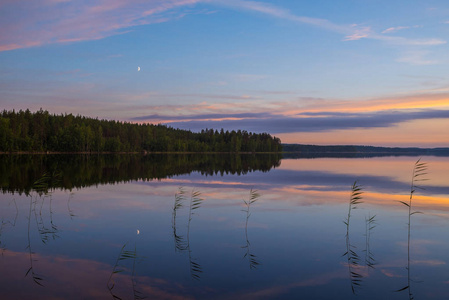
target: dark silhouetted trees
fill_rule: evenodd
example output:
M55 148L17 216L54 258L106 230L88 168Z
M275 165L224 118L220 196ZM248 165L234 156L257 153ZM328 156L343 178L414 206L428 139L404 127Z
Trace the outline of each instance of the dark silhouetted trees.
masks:
M245 131L230 131L207 129L203 130L199 133L174 128L163 125L141 124L94 119L72 114L55 115L41 109L34 113L27 111L4 111L0 113L0 152L89 152L140 152L144 151L151 152L281 152L281 141L267 133L257 134Z

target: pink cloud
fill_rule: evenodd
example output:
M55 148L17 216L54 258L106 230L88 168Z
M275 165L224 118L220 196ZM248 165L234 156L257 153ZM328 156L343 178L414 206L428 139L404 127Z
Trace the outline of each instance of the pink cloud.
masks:
M239 295L240 294L233 295L233 299L247 299L276 298L280 298L291 290L295 288L302 287L311 287L322 286L331 282L339 279L346 278L346 274L337 270L336 272L330 272L324 273L320 275L308 278L304 278L302 281L280 284L275 284L269 285L262 289L250 291L246 293Z
M148 24L165 22L183 15L182 12L172 13L168 16L163 15L168 11L197 3L202 0L157 0L153 1L135 0L126 1L118 0L73 1L57 0L42 0L40 1L11 1L3 2L0 7L5 17L0 20L0 51L4 51L37 46L45 44L71 42L100 39L129 31L131 27Z
M354 28L354 30L351 34L346 36L344 40L345 41L350 41L357 40L370 37L371 33L371 28L369 27L359 27L358 25L354 24L354 25L350 26Z
M2 278L7 288L2 291L2 299L62 299L72 297L80 299L111 299L112 297L106 286L114 266L88 259L72 258L61 256L50 256L39 254L33 254L35 272L44 278L42 282L46 288L38 286L32 282L31 274L24 278L24 274L29 267L29 253L21 252L5 251L1 262L2 270L7 270L8 277ZM151 299L193 299L188 295L184 295L172 288L173 284L162 279L145 276L136 276L134 279L143 295ZM113 292L118 296L130 295L133 290L130 274L126 272L115 274L112 279L115 284ZM16 289L20 285L20 290Z
M388 28L381 32L384 33L382 34L395 32L397 31L410 28L409 26L398 26L396 27L392 27Z
M156 23L165 22L185 16L186 12L178 11L182 7L194 5L198 3L206 3L225 6L237 9L256 12L273 17L318 27L344 35L344 41L357 40L364 38L379 40L399 45L424 46L433 46L445 44L445 40L436 38L410 39L402 37L387 36L373 32L369 27L361 27L357 25L337 24L325 19L294 15L291 11L264 2L236 0L162 0L147 1L143 0L94 0L90 1L84 0L77 1L63 0L28 0L18 1L4 0L0 5L2 16L0 20L0 51L4 51L43 45L45 44L75 42L87 40L96 40L130 31L132 27ZM391 27L384 32L391 32L407 28L405 27ZM207 14L212 12L204 10L199 13Z

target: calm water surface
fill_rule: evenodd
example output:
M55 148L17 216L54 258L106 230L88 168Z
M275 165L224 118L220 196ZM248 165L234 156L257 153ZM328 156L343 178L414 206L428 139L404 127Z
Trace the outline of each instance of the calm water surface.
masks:
M166 167L157 164L158 160L168 163L166 159L155 159L144 163L143 174L136 171L143 164L134 161L116 162L112 167L91 159L98 168L74 170L82 166L77 160L69 173L70 161L45 165L64 171L62 183L45 196L18 181L21 175L30 180L42 166L22 166L13 174L3 156L2 193L0 197L0 270L0 299L7 299L221 299L412 299L449 299L449 157L421 157L428 165L427 181L421 183L427 190L417 190L412 201L412 211L423 212L411 215L409 244L408 207L398 201L409 201L413 167L418 157L284 159L264 165L259 160L253 168L247 159L225 159L211 170L200 163L181 172L159 172ZM362 203L351 211L349 231L344 222L348 215L349 201L354 180L363 187ZM251 189L256 190L260 196L250 206L250 214L247 222L244 200L248 201ZM189 214L189 204L194 191L200 191L201 204ZM182 186L185 193L174 218L175 195ZM369 225L366 220L373 216L375 222ZM157 176L145 172L151 167ZM233 166L223 167L231 161L237 162ZM80 177L90 178L84 185Z

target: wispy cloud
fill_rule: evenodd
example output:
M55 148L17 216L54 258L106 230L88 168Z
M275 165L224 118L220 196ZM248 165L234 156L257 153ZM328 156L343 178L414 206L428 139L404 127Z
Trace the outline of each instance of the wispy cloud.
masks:
M299 16L294 14L288 10L263 2L239 0L213 0L212 2L241 9L250 10L278 18L319 27L329 31L339 33L344 35L343 41L352 41L364 38L380 40L397 44L418 45L425 45L430 46L443 44L447 42L442 39L434 38L412 39L401 37L386 36L382 34L377 33L369 26L357 24L338 24L326 19L308 17L306 16ZM402 29L401 27L392 27L391 31Z
M437 260L415 260L411 263L415 265L419 265L434 266L445 265L446 263L445 261Z
M395 37L393 38L383 38L388 41L389 41L393 44L403 45L414 46L435 46L442 45L448 43L445 40L436 38L418 39L409 39L401 37Z
M155 120L162 121L160 120L169 121L177 121L206 120L218 120L220 121L226 119L258 119L270 117L272 116L268 113L262 113L237 113L221 114L217 113L213 114L203 114L191 115L171 116L167 116L156 114L149 115L131 118L130 120L135 121L142 121Z
M291 21L310 25L318 27L332 31L342 33L348 35L354 34L357 25L341 25L337 24L325 19L309 17L305 16L298 16L294 14L288 10L268 3L262 2L253 1L237 0L214 0L211 2L225 6L251 11L257 12L263 14L273 17L287 20Z
M397 59L398 62L402 62L411 64L416 65L428 65L437 64L438 60L425 59L430 54L429 51L417 50L413 50L415 51L406 51L401 57Z
M419 46L434 46L444 44L446 40L438 38L426 38L416 39L387 35L410 27L404 26L390 27L380 33L376 33L371 26L356 24L338 24L326 19L297 15L288 10L266 2L239 0L155 0L151 1L139 0L104 0L82 1L48 0L27 0L26 5L21 2L13 1L2 2L0 8L3 12L0 21L0 51L37 46L46 44L76 42L88 40L97 40L114 35L128 33L133 27L170 21L195 12L185 10L184 7L191 7L200 3L216 6L221 6L239 10L255 12L276 18L316 27L342 35L342 41L354 41L362 39L369 39L378 40L398 45ZM195 13L209 14L215 11L200 9Z
M402 30L414 28L420 28L424 26L420 25L414 25L412 26L402 26L390 27L381 32L382 34L393 33Z
M175 9L185 6L194 5L202 0L156 0L152 1L136 0L105 0L83 1L55 1L41 0L39 1L25 1L26 3L15 1L4 3L0 8L4 12L0 21L0 51L3 51L36 46L53 43L77 42L87 40L96 40L111 36L128 32L131 27L141 25L164 22L183 16L182 11L174 12ZM171 14L165 14L168 10Z
M449 95L447 85L437 89L423 90L418 93L390 96L365 100L359 99L348 100L307 97L297 97L295 93L289 92L276 91L276 94L287 95L290 100L277 101L270 101L268 96L263 96L266 91L254 91L254 96L247 98L242 98L243 96L212 94L168 94L152 93L139 96L141 104L123 107L123 111L131 111L135 115L127 120L138 121L165 120L169 122L178 121L209 119L232 119L249 117L258 118L262 116L267 117L266 112L270 112L270 117L303 117L318 116L323 114L327 116L331 113L362 114L376 113L380 111L403 111L442 110L449 110ZM146 99L166 99L167 104L150 105ZM198 102L199 98L221 99L226 102L214 103L206 100ZM177 99L177 104L168 104L170 98ZM128 98L132 95L122 95L122 97ZM145 115L144 111L152 113ZM140 111L140 116L136 116ZM231 102L226 100L235 100Z
M344 38L345 41L351 41L358 40L364 38L369 38L372 33L372 31L370 27L361 27L356 24L352 25L353 29L354 27L354 32Z
M401 30L422 27L419 25L390 27L379 33L373 30L371 26L356 24L338 24L325 19L294 15L291 11L263 2L239 0L214 0L213 2L223 5L245 10L253 11L273 17L321 28L328 31L343 35L342 41L350 42L365 39L377 40L385 43L397 46L401 52L414 50L418 47L431 47L446 44L447 42L445 39L432 37L412 38L389 35ZM439 63L435 60L427 60L417 55L412 56L409 54L397 60L399 62L407 63L415 65L422 65Z
M165 123L178 128L190 129L196 131L206 128L224 128L230 130L244 129L249 131L260 132L269 132L275 134L281 133L304 132L317 132L357 128L371 128L388 127L398 123L414 120L424 119L449 118L449 110L424 110L416 111L404 110L402 111L392 110L369 113L352 113L330 112L304 113L291 116L282 116L277 114L265 113L220 114L201 114L189 116L171 116L151 115L134 118L133 121L155 119L164 120Z
M392 27L388 28L381 32L384 34L387 33L391 33L396 32L400 30L411 28L408 26L398 26L396 27Z

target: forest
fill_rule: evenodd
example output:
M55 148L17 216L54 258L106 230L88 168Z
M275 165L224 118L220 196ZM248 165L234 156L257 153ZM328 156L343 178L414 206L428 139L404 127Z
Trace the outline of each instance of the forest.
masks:
M282 151L280 138L273 137L267 133L256 134L242 130L232 131L205 129L200 132L192 132L188 130L176 129L165 125L141 124L94 118L70 114L55 115L41 109L33 113L28 110L11 111L3 110L0 114L0 152L75 152L92 153L115 152L224 152L231 153L278 152Z

